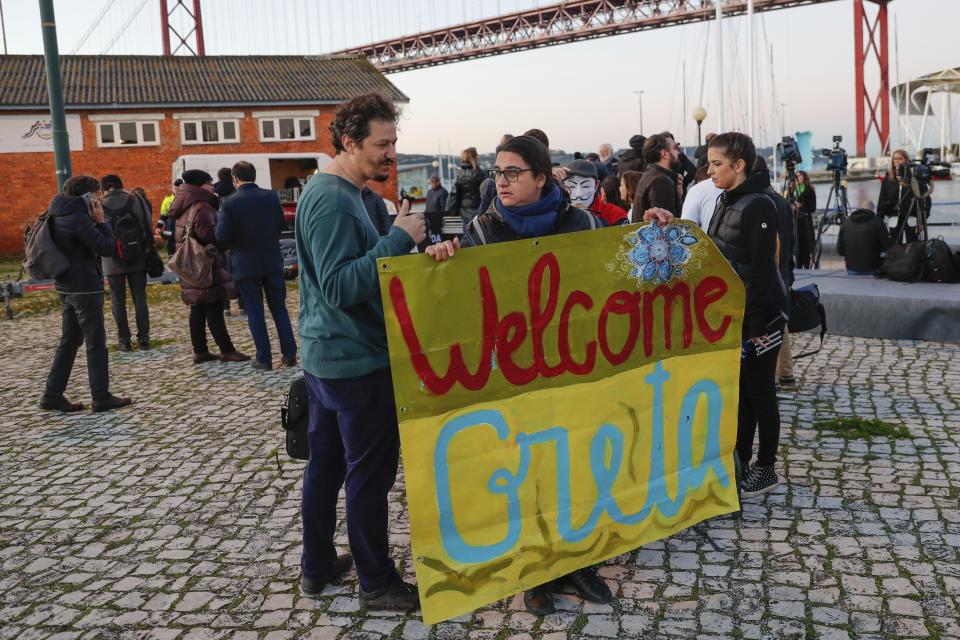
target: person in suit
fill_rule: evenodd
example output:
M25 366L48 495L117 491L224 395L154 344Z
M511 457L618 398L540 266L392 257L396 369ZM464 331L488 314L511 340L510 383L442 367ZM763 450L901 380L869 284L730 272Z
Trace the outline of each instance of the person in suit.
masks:
M256 355L251 364L255 369L268 370L273 368L271 346L266 327L263 301L265 297L279 337L281 354L281 366L295 366L297 347L285 301L285 283L283 275L283 259L280 249L279 239L283 228L283 211L277 193L256 186L256 168L249 162L241 161L232 166L232 176L237 191L223 203L216 230L216 242L231 247L231 263L234 281L247 315L247 321L256 349Z

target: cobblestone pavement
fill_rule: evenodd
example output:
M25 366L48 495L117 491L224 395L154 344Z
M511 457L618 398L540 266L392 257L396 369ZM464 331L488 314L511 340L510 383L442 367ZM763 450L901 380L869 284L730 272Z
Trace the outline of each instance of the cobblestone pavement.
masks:
M830 337L821 354L797 363L802 390L783 399L782 468L785 482L775 492L746 504L742 519L718 518L607 563L601 571L620 598L613 606L588 605L570 595L559 597L559 613L536 620L516 597L435 627L424 627L418 616L360 610L355 573L314 600L302 596L297 585L300 544L299 500L302 465L283 456L277 409L296 370L260 373L243 364L191 364L185 308L170 297L152 308L154 339L164 343L147 353L111 353L112 391L138 399L134 408L106 415L52 415L35 409L58 332L55 313L0 324L0 638L268 638L565 638L569 637L800 638L960 637L960 454L960 348L952 345ZM887 419L907 426L909 439L844 440L811 429L814 419L852 414ZM407 520L399 481L391 501L391 539L401 570L412 576ZM69 397L89 403L82 355L70 383ZM234 318L227 323L241 350L253 352L244 321Z

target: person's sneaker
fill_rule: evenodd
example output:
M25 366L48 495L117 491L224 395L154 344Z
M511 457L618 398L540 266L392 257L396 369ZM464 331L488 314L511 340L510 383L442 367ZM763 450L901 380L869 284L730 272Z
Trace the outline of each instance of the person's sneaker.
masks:
M541 616L549 615L555 612L555 602L552 590L553 583L551 582L526 591L523 593L523 601L527 611L534 615Z
M779 377L778 382L781 387L791 388L797 386L797 379L793 376L789 376L785 377Z
M249 361L252 357L237 351L226 353L220 355L220 362L242 362Z
M328 571L324 574L317 578L309 578L306 576L301 576L300 586L302 594L309 597L317 597L327 585L337 581L345 573L349 570L353 563L353 559L351 554L347 553L341 555L336 558Z
M259 370L268 371L272 370L272 363L265 363L260 361L254 358L251 362L251 368Z
M120 340L117 345L117 350L121 352L130 352L132 349L131 342L128 340Z
M280 364L277 368L287 368L296 366L297 362L296 356L288 358L287 356L282 356L280 360Z
M564 582L575 590L581 598L588 601L601 604L607 604L613 600L613 596L611 591L603 579L597 573L595 567L589 566L578 570L564 577Z
M148 340L143 340L139 341L139 349L142 350L149 350L150 348L150 341Z
M754 464L747 471L744 475L741 485L741 497L750 497L764 494L776 488L779 484L778 477L772 465L766 466Z
M82 411L85 406L81 403L72 403L62 395L56 398L49 398L45 396L42 398L39 406L42 410L46 410L66 412L73 412Z
M200 364L205 362L216 361L220 359L220 356L213 354L209 352L203 353L194 353L193 360L194 364Z
M124 407L132 404L132 399L110 395L106 400L92 404L92 412L104 412Z
M361 607L371 610L413 611L420 607L419 599L416 587L398 578L393 584L379 591L367 592L361 588L359 592L359 599Z

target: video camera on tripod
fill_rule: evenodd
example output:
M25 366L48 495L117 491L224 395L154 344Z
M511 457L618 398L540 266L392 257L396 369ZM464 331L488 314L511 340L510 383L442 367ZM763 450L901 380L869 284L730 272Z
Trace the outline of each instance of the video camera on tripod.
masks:
M776 149L778 154L789 171L794 169L796 165L802 163L802 159L796 139L791 136L784 136L781 142L777 144Z
M897 168L897 178L908 181L915 180L924 192L926 191L925 187L929 185L932 179L931 157L937 155L938 150L933 148L925 148L921 150L921 157L910 161L902 165Z
M835 172L846 172L848 164L848 156L846 150L840 146L843 138L839 134L833 137L834 148L830 149L825 148L821 150L822 155L827 158L827 170Z

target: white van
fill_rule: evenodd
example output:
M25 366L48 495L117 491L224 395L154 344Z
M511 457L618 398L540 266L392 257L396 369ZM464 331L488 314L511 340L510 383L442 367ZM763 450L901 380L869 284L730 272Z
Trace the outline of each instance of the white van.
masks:
M286 153L264 154L233 154L195 154L180 156L174 162L172 168L172 180L179 178L185 170L198 169L208 172L216 181L218 169L225 167L230 168L237 162L242 160L252 163L256 170L257 183L260 187L279 191L292 187L294 178L304 184L308 177L323 169L333 160L326 153Z

